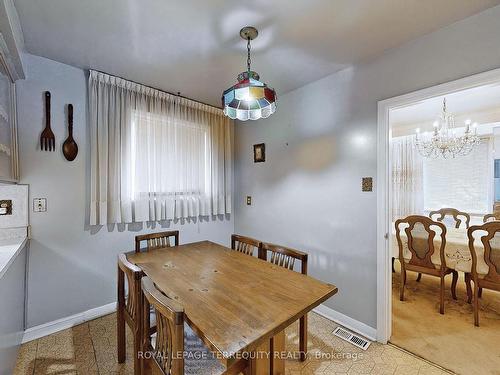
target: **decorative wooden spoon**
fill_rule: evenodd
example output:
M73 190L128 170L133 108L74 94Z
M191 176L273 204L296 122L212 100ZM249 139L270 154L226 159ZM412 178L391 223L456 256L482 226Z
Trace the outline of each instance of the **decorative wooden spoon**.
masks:
M68 108L68 130L69 134L67 139L63 142L63 153L65 157L68 161L72 161L76 158L78 151L78 147L76 143L73 138L73 105L69 103Z

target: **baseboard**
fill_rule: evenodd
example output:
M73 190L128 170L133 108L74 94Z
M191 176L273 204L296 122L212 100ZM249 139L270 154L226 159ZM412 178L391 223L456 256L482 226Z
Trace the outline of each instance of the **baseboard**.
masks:
M322 304L315 308L313 311L326 318L335 322L356 333L360 334L365 337L373 341L376 341L377 332L376 329L336 311Z
M23 336L22 343L24 343L43 337L74 326L97 318L114 312L116 309L116 302L114 302L73 315L50 322L26 329Z
M116 303L115 302L95 308L67 317L26 329L23 336L22 344L72 327L108 314L112 313L116 311ZM322 316L339 324L352 331L362 335L371 340L376 342L376 329L336 311L324 305L321 305L312 310Z

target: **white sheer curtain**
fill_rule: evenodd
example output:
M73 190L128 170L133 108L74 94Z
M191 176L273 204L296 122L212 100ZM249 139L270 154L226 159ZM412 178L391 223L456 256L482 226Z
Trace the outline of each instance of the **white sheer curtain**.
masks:
M231 213L232 163L231 129L232 121L223 115L221 110L102 73L91 70L89 80L89 108L91 140L91 192L90 225L164 220Z
M392 187L393 197L392 206L393 220L411 215L422 214L423 210L423 161L415 146L415 135L393 138L391 140L392 164Z

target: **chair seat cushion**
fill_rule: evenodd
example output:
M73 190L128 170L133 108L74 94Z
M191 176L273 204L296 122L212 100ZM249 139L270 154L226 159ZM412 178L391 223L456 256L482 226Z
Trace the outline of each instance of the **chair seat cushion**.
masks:
M225 367L220 363L212 352L207 348L196 334L186 322L184 325L184 348L186 353L184 363L184 374L189 375L196 375L209 374L216 375L221 374L225 371ZM155 349L156 345L156 333L151 336L151 344ZM151 319L152 322L153 317Z
M151 310L150 311L150 327L155 327L156 325L156 315L154 309L153 309Z
M225 367L221 364L210 350L205 346L201 340L191 328L188 324L185 323L184 328L184 344L186 352L187 352L184 365L185 369L185 374L221 374L225 371Z

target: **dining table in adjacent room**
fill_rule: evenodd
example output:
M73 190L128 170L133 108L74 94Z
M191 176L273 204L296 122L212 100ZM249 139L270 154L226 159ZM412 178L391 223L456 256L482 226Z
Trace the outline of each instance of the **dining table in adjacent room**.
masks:
M128 260L140 268L150 278L161 292L181 304L185 312L185 320L204 343L228 369L241 357L247 355L249 359L249 367L245 374L284 374L287 355L277 355L285 352L285 329L313 309L337 293L336 287L297 272L292 271L253 256L246 255L210 241L204 241L177 246L161 248L144 252L135 252L127 253ZM255 355L255 353L269 353L269 355Z
M469 246L469 240L466 228L447 228L445 236L446 242L444 250L444 254L447 267L456 271L463 272L465 276L465 280L467 291L467 301L470 303L472 299L471 277L472 267L472 257ZM481 241L475 238L474 249L477 255L477 262L476 269L479 275L484 275L488 274L488 266L484 259L484 247ZM392 255L393 259L399 259L399 249L397 241L394 223L392 224ZM400 230L403 248L403 257L408 260L412 257L408 247L408 242L405 230ZM434 264L440 264L440 256L437 250L431 258ZM436 249L440 248L441 243L439 234L434 238L434 245ZM427 234L421 231L420 235L424 238ZM418 237L418 232L413 235Z

